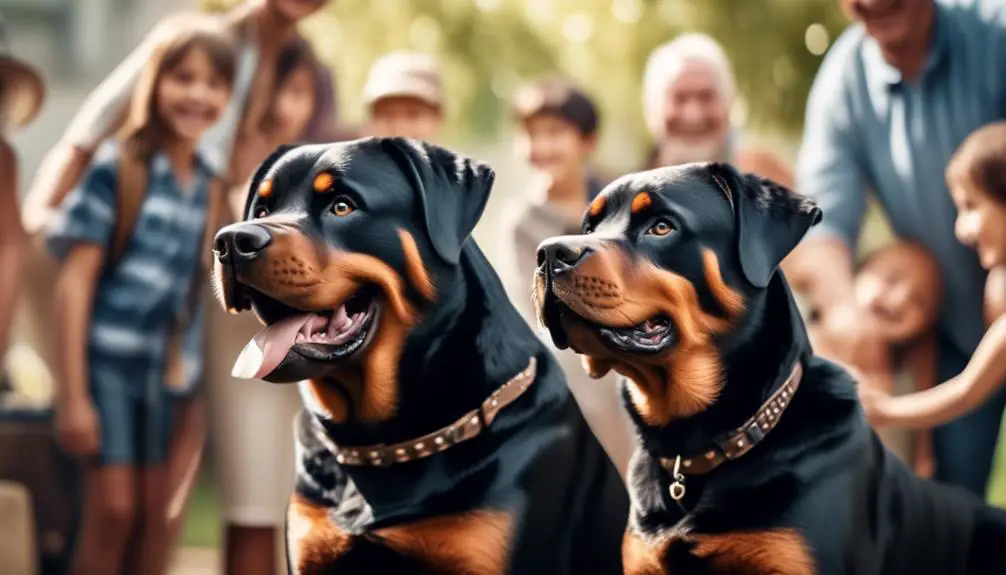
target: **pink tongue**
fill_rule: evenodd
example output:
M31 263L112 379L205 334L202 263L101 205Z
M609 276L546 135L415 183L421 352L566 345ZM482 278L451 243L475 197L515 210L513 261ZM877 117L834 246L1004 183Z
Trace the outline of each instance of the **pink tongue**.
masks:
M254 336L242 351L235 363L231 373L235 377L245 379L255 379L264 377L277 368L294 344L296 335L315 316L311 314L305 314L285 319L267 327Z

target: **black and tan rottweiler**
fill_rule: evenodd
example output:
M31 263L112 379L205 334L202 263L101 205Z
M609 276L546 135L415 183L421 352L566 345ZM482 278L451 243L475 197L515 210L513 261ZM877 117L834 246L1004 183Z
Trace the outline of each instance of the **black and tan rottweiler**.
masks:
M405 140L373 138L338 144L279 148L255 173L242 221L222 229L215 238L217 288L222 303L234 313L252 309L267 327L247 347L235 367L236 374L277 383L300 382L305 408L297 420L297 483L288 511L287 540L292 573L427 573L463 575L621 573L620 545L628 514L628 498L623 484L574 403L555 360L509 302L498 278L470 235L486 204L495 174L485 165L436 146Z
M623 549L626 574L835 575L1006 574L1006 514L959 490L919 479L884 449L866 423L849 373L813 354L786 281L776 267L822 214L813 202L767 180L739 173L727 164L694 164L626 176L609 185L584 214L582 235L555 238L540 245L535 289L539 315L560 348L570 347L582 354L586 370L598 377L612 369L623 375L623 397L643 439L630 468L631 515Z

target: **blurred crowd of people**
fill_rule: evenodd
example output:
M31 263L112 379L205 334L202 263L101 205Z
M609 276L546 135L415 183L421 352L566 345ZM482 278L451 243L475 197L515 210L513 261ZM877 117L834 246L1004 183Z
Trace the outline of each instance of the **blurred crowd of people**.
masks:
M328 0L247 0L223 15L181 14L162 22L88 98L44 162L19 210L17 158L8 142L0 140L0 358L18 341L36 350L55 381L55 439L84 469L83 505L70 570L77 575L166 572L209 435L213 437L225 530L226 573L274 573L293 470L291 422L300 404L296 387L234 379L230 365L259 326L251 315L230 316L208 303L209 238L219 226L242 217L247 182L258 165L282 143L335 141L363 135L411 137L439 143L446 101L439 63L430 53L395 52L374 62L364 89L369 121L354 131L339 124L333 76L297 31L298 22L325 6ZM801 300L815 350L859 374L864 406L888 447L920 473L985 495L1006 396L1006 198L1006 1L837 0L853 23L825 56L808 100L804 133L796 166L752 142L730 118L737 89L729 60L715 38L685 33L652 51L642 81L641 110L654 144L641 170L701 161L727 161L815 198L825 218L782 266ZM538 243L550 236L579 232L582 213L606 183L590 166L603 122L594 99L569 78L558 75L533 80L514 94L515 153L542 174L540 188L514 195L504 213L513 257L497 266L512 299L531 324L536 322L528 293ZM624 473L635 441L614 381L590 382L572 353L556 350L574 396L609 455ZM28 124L43 104L43 75L12 54L0 52L0 110L7 132ZM861 258L857 246L869 195L877 198L899 240ZM19 363L8 359L0 392L16 394Z

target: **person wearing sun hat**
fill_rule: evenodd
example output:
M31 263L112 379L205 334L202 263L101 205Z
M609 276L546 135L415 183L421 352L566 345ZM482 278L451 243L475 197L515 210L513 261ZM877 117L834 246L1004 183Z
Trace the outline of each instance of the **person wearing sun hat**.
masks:
M364 89L364 99L370 115L369 131L371 135L382 137L400 136L429 141L436 141L443 124L444 91L442 73L438 61L431 55L419 52L398 51L387 54L375 62L370 69Z
M22 128L32 121L40 110L45 98L45 84L41 75L33 66L12 54L7 36L5 23L0 15L0 111L3 115L4 130Z
M8 138L11 132L26 127L38 114L45 98L45 85L41 75L35 68L12 53L2 16L0 19L0 270L6 270L0 274L0 409L24 399L34 401L46 394L39 389L52 386L46 378L37 376L34 369L40 361L28 350L14 349L8 354L11 327L22 275L11 270L21 270L27 238L21 223L18 206L19 174L16 154ZM45 534L49 525L44 519L36 518L32 510L31 491L14 477L6 476L8 480L0 479L0 507L7 511L0 514L0 533L25 534L8 538L0 548L0 564L15 572L38 564L33 533L36 523ZM7 469L12 466L0 461L0 468ZM0 452L13 453L0 446ZM19 441L20 449L24 449L24 443Z
M19 270L24 256L26 237L19 215L17 195L19 188L19 177L16 153L7 138L12 131L25 127L38 115L45 97L45 85L41 75L34 67L16 56L11 52L4 22L0 16L0 270ZM21 274L15 273L1 273L0 278L0 361L6 356Z

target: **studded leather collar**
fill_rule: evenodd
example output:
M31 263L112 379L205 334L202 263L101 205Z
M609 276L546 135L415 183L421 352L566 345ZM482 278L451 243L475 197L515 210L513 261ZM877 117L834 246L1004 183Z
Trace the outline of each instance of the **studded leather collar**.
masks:
M337 446L333 444L328 447L335 453L337 463L344 465L380 467L425 458L445 450L454 445L474 438L490 426L492 422L501 410L515 401L528 389L535 380L536 370L536 358L532 357L526 368L494 391L478 408L468 412L453 423L420 437L390 445L380 444L365 446Z
M803 370L801 363L797 361L786 381L775 391L754 415L732 433L724 438L715 442L708 450L700 454L660 459L661 466L673 473L678 459L681 459L676 470L685 475L702 475L710 472L726 461L736 459L744 455L764 439L771 430L778 424L783 412L790 402L801 381Z

